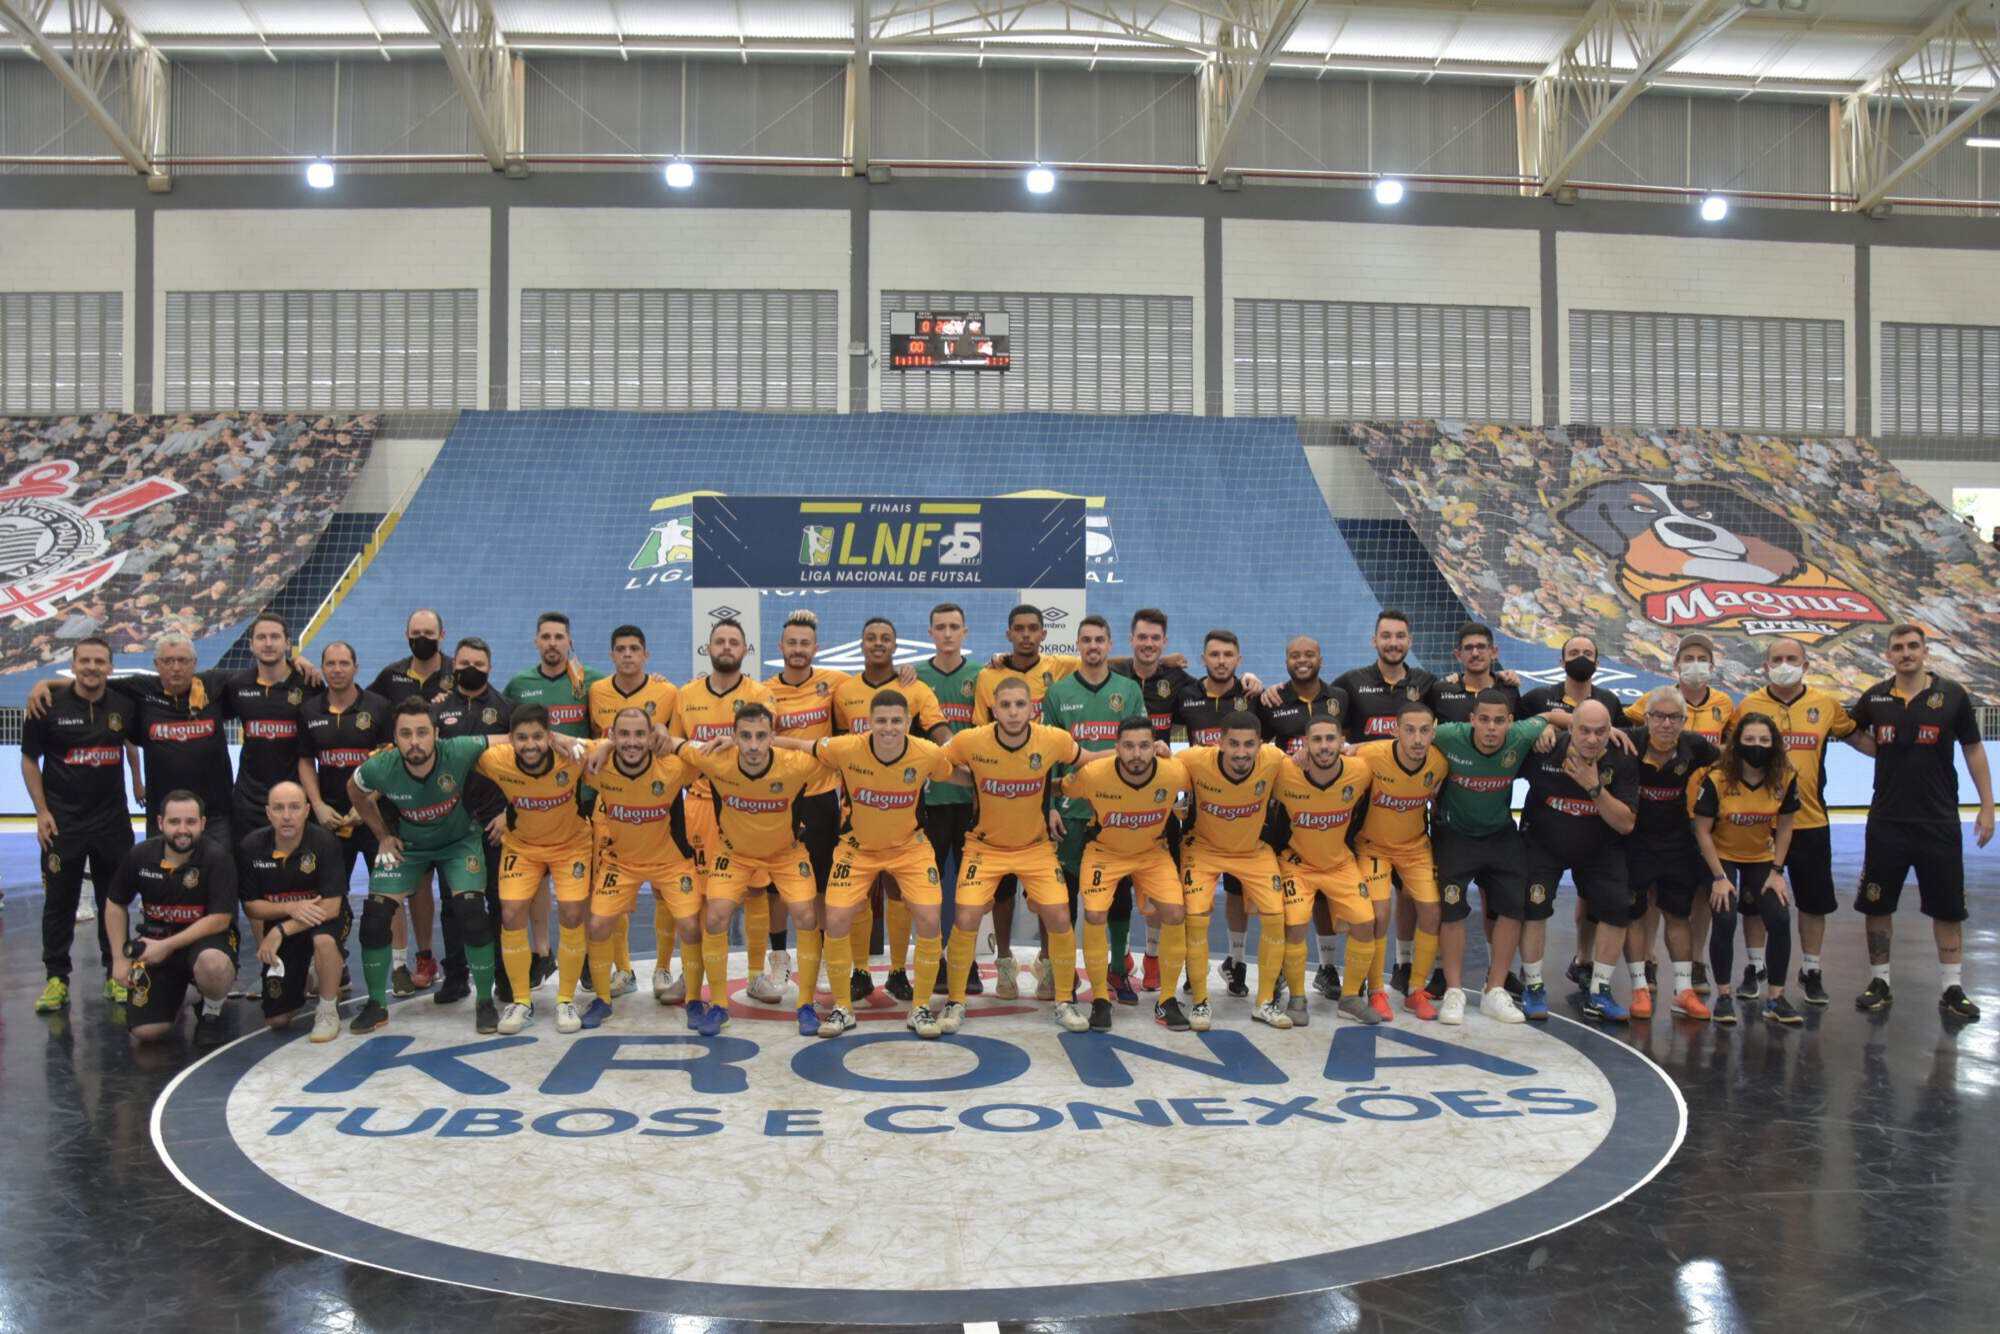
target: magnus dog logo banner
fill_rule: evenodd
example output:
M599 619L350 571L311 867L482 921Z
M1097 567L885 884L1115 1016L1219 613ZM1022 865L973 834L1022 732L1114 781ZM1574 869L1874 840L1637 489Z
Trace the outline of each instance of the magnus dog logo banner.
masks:
M1801 532L1782 516L1723 485L1613 477L1585 485L1557 513L1565 527L1617 563L1619 584L1650 622L1675 631L1728 629L1754 636L1779 635L1814 642L1863 624L1886 625L1890 619L1873 596L1809 559Z

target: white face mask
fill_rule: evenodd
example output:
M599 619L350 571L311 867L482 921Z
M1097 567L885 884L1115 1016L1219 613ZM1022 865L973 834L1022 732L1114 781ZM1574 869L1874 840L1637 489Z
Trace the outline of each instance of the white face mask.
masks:
M1678 671L1678 680L1683 686L1698 687L1708 685L1712 675L1712 664L1705 661L1691 660L1680 664Z
M1767 670L1768 679L1772 685L1788 688L1799 684L1803 680L1804 670L1801 665L1789 663L1777 663L1769 666Z

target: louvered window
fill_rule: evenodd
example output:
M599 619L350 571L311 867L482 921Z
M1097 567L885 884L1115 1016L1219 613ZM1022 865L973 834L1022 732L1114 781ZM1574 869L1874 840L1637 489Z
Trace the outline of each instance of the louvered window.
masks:
M1881 327L1880 429L1884 435L1957 437L1966 436L1991 437L2000 432L2000 327L1982 326L1884 323Z
M123 410L123 362L122 293L115 292L0 292L0 413L22 415Z
M1737 430L1834 434L1845 431L1845 335L1843 322L1805 319L1572 310L1570 322L1570 422L1641 427L1695 427Z
M1531 320L1526 307L1506 307L1240 299L1235 304L1233 411L1238 415L1286 415L1339 418L1451 417L1483 421L1522 422L1533 420Z

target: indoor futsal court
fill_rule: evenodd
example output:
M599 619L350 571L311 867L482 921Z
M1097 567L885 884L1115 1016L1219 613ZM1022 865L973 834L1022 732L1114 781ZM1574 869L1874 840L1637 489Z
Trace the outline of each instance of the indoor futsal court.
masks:
M2000 869L1991 756L2000 703L2000 0L0 0L0 1330L1262 1332L1970 1333L2000 1308L2000 1173L1978 1133L2000 1113Z

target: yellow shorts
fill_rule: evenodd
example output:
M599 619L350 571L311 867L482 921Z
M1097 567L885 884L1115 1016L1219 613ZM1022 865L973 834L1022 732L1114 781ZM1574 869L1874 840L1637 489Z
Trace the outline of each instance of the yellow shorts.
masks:
M813 902L817 895L817 887L806 850L796 842L775 856L766 858L744 856L725 846L710 854L702 893L707 900L721 899L739 903L752 888L768 884L776 888L785 902Z
M1417 903L1438 903L1439 897L1431 846L1426 840L1418 843L1393 845L1376 845L1361 841L1356 846L1356 860L1367 883L1371 899L1386 899L1390 896L1392 870L1401 885L1402 891Z
M1287 925L1299 925L1310 921L1315 896L1325 896L1334 919L1352 924L1372 923L1374 899L1356 864L1351 860L1331 870L1310 866L1288 849L1278 857L1284 885L1284 914Z
M1163 846L1138 853L1119 853L1102 850L1093 842L1085 845L1080 868L1082 906L1088 911L1096 912L1109 910L1119 882L1128 877L1132 880L1135 890L1153 902L1181 903L1183 895L1179 877L1170 856Z
M691 788L683 797L685 831L690 845L699 851L716 844L718 832L717 814L711 797L705 792L698 796Z
M688 918L699 914L703 899L696 880L692 863L683 859L650 864L624 864L600 854L591 905L593 914L606 917L628 915L636 909L638 886L649 883L655 896L675 918Z
M905 844L886 849L864 849L850 833L836 844L827 889L828 907L850 907L864 902L878 874L890 875L904 902L932 905L941 904L941 884L931 843L920 834Z
M1068 904L1068 891L1056 859L1054 844L1044 842L1020 849L999 849L969 835L965 840L956 892L958 904L988 904L993 901L999 882L1009 874L1016 877L1031 905Z
M589 843L580 843L568 848L518 848L504 841L498 853L501 859L498 880L499 895L502 902L519 902L533 899L546 875L553 883L556 900L561 903L584 902L590 897L593 849Z
M1195 839L1188 839L1182 846L1182 884L1187 910L1190 914L1205 915L1211 913L1218 876L1231 875L1241 884L1249 911L1260 915L1279 914L1283 911L1283 887L1275 854L1269 846L1261 843L1246 853L1225 853L1204 849Z

